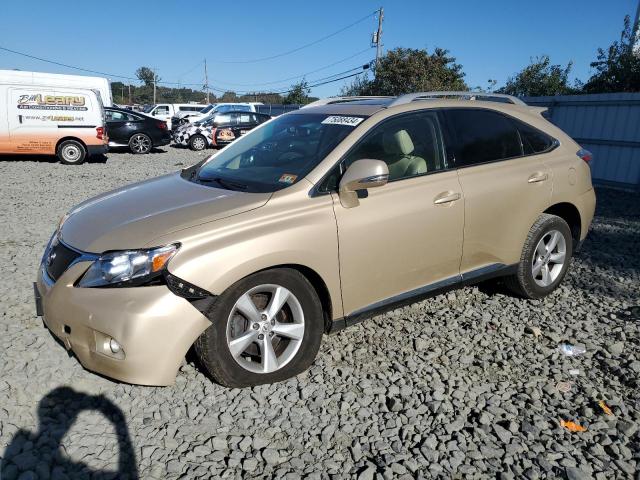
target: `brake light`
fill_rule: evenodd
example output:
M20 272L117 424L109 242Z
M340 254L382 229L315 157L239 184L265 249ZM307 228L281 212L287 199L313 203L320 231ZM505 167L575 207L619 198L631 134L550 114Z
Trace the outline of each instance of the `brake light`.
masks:
M163 129L161 130L166 130L167 128L167 123L163 121L158 121L157 124L158 128Z
M102 140L104 137L104 131L105 133L104 127L96 127L96 138Z
M589 164L593 158L593 155L589 150L581 148L576 154L579 157L584 161Z

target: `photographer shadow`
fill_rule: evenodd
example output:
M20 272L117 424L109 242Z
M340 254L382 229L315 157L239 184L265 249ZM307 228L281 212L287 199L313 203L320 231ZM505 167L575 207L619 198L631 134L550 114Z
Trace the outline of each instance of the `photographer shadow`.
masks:
M136 458L123 412L111 401L102 395L89 395L78 392L69 387L60 387L53 390L41 399L38 408L39 427L36 433L21 429L14 436L4 452L0 467L0 479L7 480L17 478L25 472L33 472L40 478L59 478L124 479L135 480L139 478L136 465ZM77 419L78 415L84 411L92 411L101 413L113 424L117 436L119 449L117 470L97 471L84 462L71 460L67 455L63 454L64 448L62 441Z

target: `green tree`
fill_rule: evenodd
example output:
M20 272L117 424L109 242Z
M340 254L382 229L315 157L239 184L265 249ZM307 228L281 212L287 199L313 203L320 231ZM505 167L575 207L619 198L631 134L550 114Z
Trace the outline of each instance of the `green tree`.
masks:
M610 47L606 50L598 48L597 60L589 65L597 71L584 85L584 91L588 93L627 92L640 92L640 52L634 52L634 44L636 37L628 14L624 20L624 27L619 41L614 41Z
M505 86L497 90L497 92L517 96L546 96L576 93L577 89L570 86L569 81L569 77L572 67L572 61L565 68L560 65L552 65L548 55L544 55L531 60L531 63L514 76L508 79Z
M374 78L370 81L367 74L356 77L352 84L343 88L341 93L345 95L389 95L393 96L408 93L426 91L468 90L461 65L456 63L456 59L449 55L449 51L441 48L436 48L431 54L425 49L397 48L389 51L381 57L378 64L374 69Z
M160 82L160 78L150 67L142 66L136 70L136 77L147 86L153 86L154 78L156 83Z
M304 78L301 81L291 86L291 87L287 95L283 99L283 104L305 104L309 103L310 99L309 95L310 93L310 88L308 87L308 83Z

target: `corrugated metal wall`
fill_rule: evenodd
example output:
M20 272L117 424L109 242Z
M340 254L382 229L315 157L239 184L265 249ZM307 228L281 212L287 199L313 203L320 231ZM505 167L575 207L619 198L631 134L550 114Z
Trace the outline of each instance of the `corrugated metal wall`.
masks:
M527 104L535 106L545 106L549 108L549 119L566 132L580 144L594 153L592 173L594 183L611 185L629 189L640 190L640 93L619 93L615 94L599 94L532 97L522 98Z

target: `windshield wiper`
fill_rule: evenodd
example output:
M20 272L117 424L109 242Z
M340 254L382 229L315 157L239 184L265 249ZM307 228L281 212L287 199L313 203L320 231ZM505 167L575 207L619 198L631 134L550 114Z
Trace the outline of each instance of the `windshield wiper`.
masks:
M241 190L243 191L249 189L248 185L238 182L231 181L223 179L219 177L210 178L206 178L198 177L196 180L202 183L211 183L215 182L224 188L230 190Z

